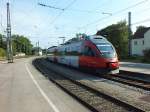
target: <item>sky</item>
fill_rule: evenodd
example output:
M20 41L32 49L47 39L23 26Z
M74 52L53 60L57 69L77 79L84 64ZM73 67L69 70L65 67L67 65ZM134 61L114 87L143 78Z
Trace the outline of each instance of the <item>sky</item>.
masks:
M108 26L108 25L115 24L120 21L124 20L128 21L128 12L131 11L132 19L131 18L132 27L132 31L135 32L137 26L141 26L139 25L150 27L150 0L0 0L0 33L4 34L6 27L6 3L8 2L10 3L11 21L12 30L12 34L17 34L27 36L31 41L34 46L38 40L42 48L47 48L51 46L61 44L63 39L58 37L66 37L66 40L73 38L77 33L85 33L89 35L93 35L99 30ZM41 6L37 4L40 3L50 6L55 8Z

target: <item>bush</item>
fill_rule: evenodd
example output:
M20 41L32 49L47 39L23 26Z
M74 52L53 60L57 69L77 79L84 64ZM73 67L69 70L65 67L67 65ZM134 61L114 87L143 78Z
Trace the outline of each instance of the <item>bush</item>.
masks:
M6 53L4 49L2 48L0 48L0 57L5 57L6 55Z
M143 50L144 57L143 62L150 62L150 49L147 49Z

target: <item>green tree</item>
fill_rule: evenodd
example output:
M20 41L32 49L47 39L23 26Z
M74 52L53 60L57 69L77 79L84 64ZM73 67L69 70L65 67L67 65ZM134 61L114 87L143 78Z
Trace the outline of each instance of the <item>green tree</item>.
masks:
M0 34L0 57L5 57L6 53L5 50L6 52L6 42L4 40L4 35Z
M12 41L13 45L13 50L14 54L21 52L22 52L28 55L32 53L32 48L33 46L28 38L24 36L17 35L13 35L12 37L13 43Z
M6 55L6 53L4 49L2 48L0 48L0 57L5 57Z
M2 36L2 34L0 34L0 48L2 48L3 41Z
M33 46L28 38L24 36L20 35L12 35L12 44L14 56L16 53L22 52L26 54L27 55L33 54L32 53L32 48ZM6 43L6 37L4 35L0 34L0 45L1 51L0 49L0 53L3 57L6 53L5 52L7 48Z
M6 37L4 35L0 34L0 48L6 49Z
M149 27L143 26L140 26L136 27L136 32L138 30L142 30L147 28Z
M105 37L113 44L116 49L117 52L120 57L122 57L127 56L128 52L128 27L126 21L121 21L116 24L113 24L109 26L107 26L107 27L103 29L98 31L96 34L96 35L100 35Z

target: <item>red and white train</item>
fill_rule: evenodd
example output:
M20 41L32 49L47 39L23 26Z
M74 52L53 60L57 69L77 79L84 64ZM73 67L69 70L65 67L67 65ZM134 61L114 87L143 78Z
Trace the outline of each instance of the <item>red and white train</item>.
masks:
M82 39L77 39L73 41L69 41L62 45L58 46L51 47L48 49L48 53L52 55L47 56L49 57L47 58L53 62L59 63L74 67L79 68L89 69L92 70L97 73L104 74L114 74L119 73L119 64L117 54L114 47L113 46L107 39L101 36L83 36Z

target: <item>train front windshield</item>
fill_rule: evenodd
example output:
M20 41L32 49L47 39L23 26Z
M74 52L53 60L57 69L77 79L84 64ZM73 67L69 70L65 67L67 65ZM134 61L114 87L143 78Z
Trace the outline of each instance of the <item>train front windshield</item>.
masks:
M114 58L116 54L114 48L109 44L101 44L97 45L97 46L101 53L101 56L105 58Z

